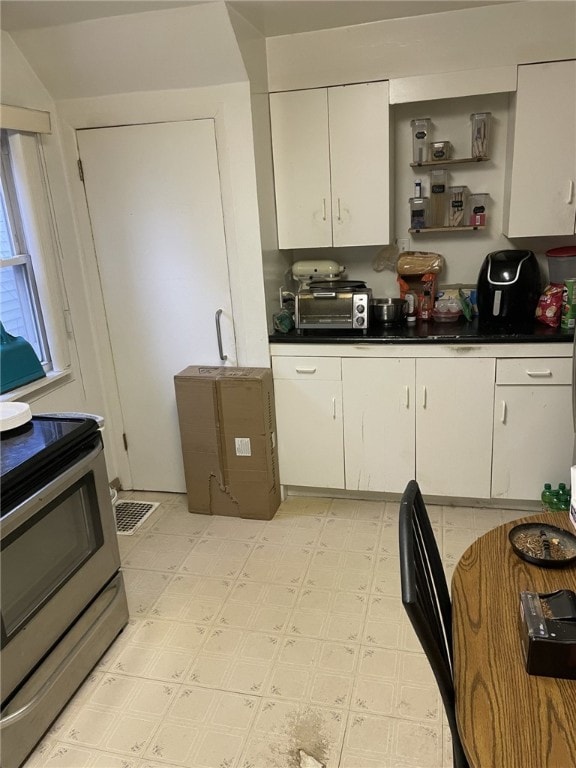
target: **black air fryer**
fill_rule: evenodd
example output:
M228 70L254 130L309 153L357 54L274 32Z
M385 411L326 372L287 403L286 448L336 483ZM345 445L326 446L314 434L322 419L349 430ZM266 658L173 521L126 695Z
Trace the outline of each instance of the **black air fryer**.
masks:
M541 282L539 266L534 253L528 250L503 250L490 253L486 257L479 273L477 289L477 301L479 316L479 324L483 327L512 330L528 330L533 327L535 312L541 292Z

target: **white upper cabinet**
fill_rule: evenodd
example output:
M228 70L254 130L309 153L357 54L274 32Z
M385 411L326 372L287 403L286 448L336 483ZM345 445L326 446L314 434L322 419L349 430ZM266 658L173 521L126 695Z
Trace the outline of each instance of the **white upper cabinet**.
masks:
M519 66L513 145L509 181L509 208L507 226L505 216L505 233L510 237L569 235L575 234L576 202L576 61L561 61L549 63Z
M365 84L270 94L270 102L279 248L298 248L386 244L390 241L390 198L388 82L378 82Z

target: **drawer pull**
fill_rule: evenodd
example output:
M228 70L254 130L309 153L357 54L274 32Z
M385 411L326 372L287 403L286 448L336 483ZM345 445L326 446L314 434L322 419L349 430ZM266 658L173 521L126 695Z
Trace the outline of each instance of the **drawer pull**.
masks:
M422 388L422 407L425 409L427 405L427 390L425 384Z
M409 407L409 395L410 389L409 391L409 386L405 385L405 391L404 404L406 409L410 408Z
M504 424L506 423L507 408L506 401L502 400L501 419L501 423Z
M316 373L317 369L316 367L313 367L309 368L296 368L296 372L300 374L312 374Z
M538 378L547 378L552 376L552 371L548 369L540 371L532 371L526 370L526 372L529 377Z

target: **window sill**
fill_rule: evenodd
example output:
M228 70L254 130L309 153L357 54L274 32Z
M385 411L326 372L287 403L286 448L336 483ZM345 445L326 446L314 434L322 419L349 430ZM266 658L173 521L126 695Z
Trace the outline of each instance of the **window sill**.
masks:
M20 401L25 402L32 401L45 394L73 380L73 375L71 371L66 370L64 371L52 371L47 373L45 377L0 395L0 402Z

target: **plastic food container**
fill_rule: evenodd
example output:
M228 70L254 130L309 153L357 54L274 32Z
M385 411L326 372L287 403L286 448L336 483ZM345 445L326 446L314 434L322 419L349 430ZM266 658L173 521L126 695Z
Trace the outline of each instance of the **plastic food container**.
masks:
M489 196L487 193L472 193L469 198L469 220L468 222L470 226L485 226L487 222L487 211Z
M435 322L443 323L448 322L456 322L462 314L461 310L451 311L453 310L441 310L434 308L432 312L432 317Z
M429 139L431 121L430 118L421 118L411 120L411 124L413 140L413 163L421 163L425 161L427 157L427 151Z
M472 158L488 158L488 152L491 117L491 112L471 113L471 154Z
M442 169L437 169L429 171L430 185L430 193L429 216L428 227L441 227L445 226L447 210L448 178L447 170Z
M467 186L449 186L448 222L448 226L458 227L467 225L468 198L469 191Z
M410 228L418 230L423 229L427 227L428 213L428 198L424 197L416 198L414 197L409 199L410 205Z
M439 161L450 159L452 147L451 142L446 141L429 142L429 150L428 157L429 161Z
M565 246L546 251L549 273L550 283L558 283L562 284L568 279L576 278L576 247L572 246Z

